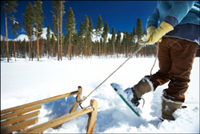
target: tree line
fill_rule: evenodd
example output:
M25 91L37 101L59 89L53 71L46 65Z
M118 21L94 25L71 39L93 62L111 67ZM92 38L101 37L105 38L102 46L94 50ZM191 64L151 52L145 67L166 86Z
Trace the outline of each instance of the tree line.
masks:
M52 1L52 28L48 24L47 29L46 39L41 38L43 23L43 18L42 1L34 1L34 6L29 2L23 15L24 21L22 24L25 28L26 34L28 37L29 41L19 41L11 40L13 41L8 41L7 24L7 14L11 14L17 12L15 8L18 5L16 1L4 1L5 20L6 32L6 37L1 42L1 58L7 57L7 61L9 62L9 57L17 57L24 58L29 57L29 60L33 60L33 58L37 58L37 61L44 56L57 58L58 62L60 59L62 62L62 56L67 57L70 61L74 57L80 56L81 57L90 57L93 55L101 57L102 56L110 56L121 57L122 54L125 57L137 50L139 47L139 42L143 36L142 23L140 18L137 19L136 26L133 26L133 31L129 33L124 31L122 32L119 30L116 34L114 26L112 27L111 38L108 38L109 29L108 22L103 23L101 15L98 16L98 20L94 29L93 25L92 18L85 15L84 20L80 24L79 32L77 34L75 16L71 7L69 8L66 19L66 24L64 24L66 30L66 34L64 36L62 30L63 26L62 21L65 13L64 1ZM139 51L137 55L144 56L154 56L156 52L155 47L151 45L145 47ZM13 21L11 28L13 29L13 40L17 36L17 31L20 26L13 14L12 17L9 17L11 21ZM32 40L32 35L36 35L36 40ZM53 30L53 34L50 34L50 30ZM99 39L94 40L94 36Z

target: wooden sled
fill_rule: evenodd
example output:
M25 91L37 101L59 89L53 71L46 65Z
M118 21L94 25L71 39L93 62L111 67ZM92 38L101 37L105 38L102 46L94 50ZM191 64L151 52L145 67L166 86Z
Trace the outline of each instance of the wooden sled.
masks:
M62 125L64 123L68 121L83 115L88 114L89 115L87 127L87 133L92 133L96 122L97 113L97 109L98 105L97 101L93 99L90 102L91 108L84 108L78 111L76 111L77 108L79 104L76 102L81 99L80 98L82 93L82 87L79 86L77 91L72 92L52 97L41 100L14 107L6 109L1 111L1 133L11 133L15 131L15 132L22 133L43 133L46 129L51 128L55 129ZM72 96L73 95L77 95L76 100L70 110L70 113L44 123L37 125L38 120L38 116L40 113L39 109L41 109L41 104L60 99L66 97Z

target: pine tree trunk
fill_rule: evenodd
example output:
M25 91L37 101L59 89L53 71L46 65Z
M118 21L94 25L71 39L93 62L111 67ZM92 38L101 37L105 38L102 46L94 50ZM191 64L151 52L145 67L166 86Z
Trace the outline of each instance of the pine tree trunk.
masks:
M65 45L64 48L64 54L66 58L67 53L67 51L66 53L67 49Z
M14 56L16 62L16 58L15 47L15 39L13 40L14 46ZM14 34L13 37L14 39Z
M31 52L32 62L33 60L33 50L32 37L32 30L30 30L30 38L31 48Z
M8 37L7 24L7 13L5 13L5 19L6 33L6 41L7 55L7 62L9 62L9 50L8 41Z
M119 42L117 42L117 50L116 48L117 57L118 59L119 49Z
M68 51L68 57L70 61L71 59L71 31L69 34L69 38Z
M48 40L47 49L47 56L49 60L49 42Z
M83 58L83 49L82 42L82 38L81 41L81 50L82 60Z
M42 54L41 54L44 58L44 41L45 40L41 39L41 42Z
M39 44L38 31L38 23L36 26L36 31L37 43L37 61L39 61Z
M56 51L55 53L56 49L55 51L56 47L55 42L54 42L53 46L54 44L53 51L53 56L55 59Z
M115 44L113 40L113 56L115 53Z
M87 58L87 37L85 37L85 55Z
M90 51L91 47L90 40L88 42L88 54L89 58L91 55Z
M58 62L60 57L59 55L60 51L59 46L59 19L57 17L57 38L58 50ZM57 16L59 16L59 13L57 13Z
M128 56L128 45L127 43L126 52L126 59Z
M60 48L60 57L62 62L62 1L60 1L60 9L61 7L60 12L60 28L61 38L60 36L61 40L61 42L60 45L61 43Z
M106 43L104 43L104 49L105 55L107 58L107 52L106 47Z
M31 37L29 35L29 62L31 57L30 56L30 48L31 44L30 46L31 42L30 39Z
M101 52L100 42L100 40L99 43L99 58L101 54Z
M4 43L4 39L1 43L2 43L1 48L1 58L4 58L4 53L3 55L4 51L3 49L5 49L3 47Z

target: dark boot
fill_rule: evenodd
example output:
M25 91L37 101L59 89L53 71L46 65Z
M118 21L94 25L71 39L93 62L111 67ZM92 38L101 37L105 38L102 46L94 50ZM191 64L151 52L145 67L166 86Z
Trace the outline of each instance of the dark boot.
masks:
M154 90L152 82L148 79L150 78L144 77L143 79L138 82L139 83L132 87L132 88L135 92L138 98L141 98L142 95L149 92Z
M133 104L137 106L139 105L139 101L142 95L148 92L153 91L153 85L151 81L146 77L143 78L143 79L138 82L138 84L137 84L131 88L126 89L125 91L128 95L128 99L133 103L135 103Z
M162 118L165 119L171 120L175 120L174 116L173 118L173 114L177 109L181 109L182 107L182 103L178 102L174 102L166 99L166 98L162 96Z

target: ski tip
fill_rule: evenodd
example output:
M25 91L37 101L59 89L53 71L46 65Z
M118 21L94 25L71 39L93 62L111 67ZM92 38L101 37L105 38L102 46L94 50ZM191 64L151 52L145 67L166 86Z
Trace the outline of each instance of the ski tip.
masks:
M121 86L119 84L115 83L113 83L109 84L113 87Z

